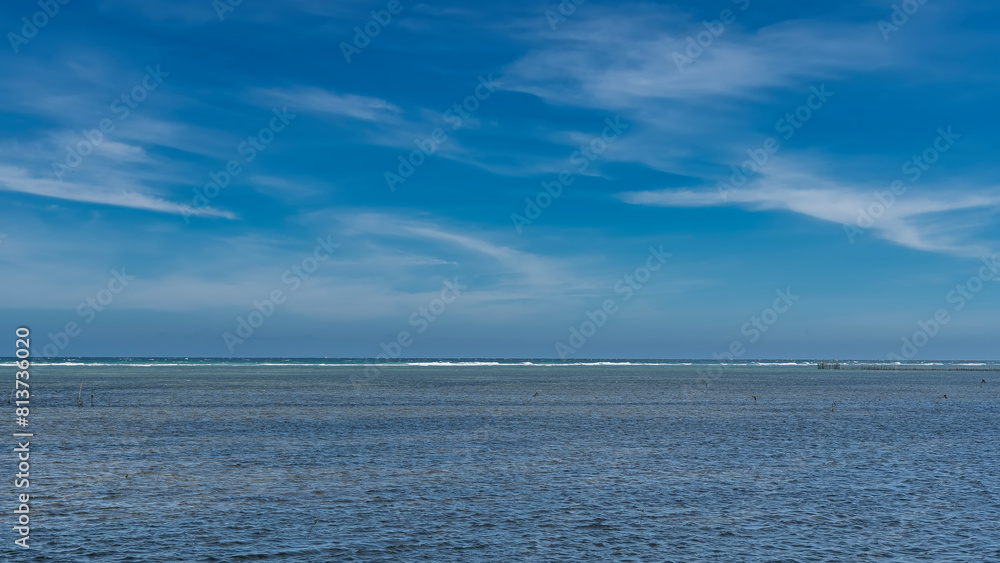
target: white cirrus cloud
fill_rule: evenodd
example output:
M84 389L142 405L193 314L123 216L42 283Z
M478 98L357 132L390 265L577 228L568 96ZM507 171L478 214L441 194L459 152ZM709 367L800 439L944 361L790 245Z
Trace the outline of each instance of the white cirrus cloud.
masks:
M397 106L383 99L352 94L342 94L311 86L297 86L288 88L253 89L251 96L259 101L269 104L287 104L292 112L301 111L345 117L372 122L394 122L402 110Z
M995 189L964 193L951 190L910 190L890 197L883 195L889 191L887 185L875 186L848 185L806 172L776 166L750 186L726 192L725 197L715 189L670 189L618 193L620 199L630 204L679 208L690 207L736 206L755 211L787 211L872 232L884 239L902 246L920 250L967 256L978 256L989 251L989 243L977 240L977 227L986 225L989 216L1000 211L1000 191ZM873 207L879 216L859 221L860 212ZM875 191L883 194L882 200L892 202L885 207L876 197Z
M138 191L134 188L119 188L79 182L59 181L53 179L33 177L23 168L0 164L0 189L39 196L74 201L122 207L173 214L182 214L198 216L213 216L233 219L234 215L230 212L209 207L193 208L189 205L176 203Z
M508 67L504 76L504 88L530 93L556 103L593 107L635 108L637 104L655 100L697 102L712 98L757 98L765 89L794 87L798 82L833 78L850 72L875 70L889 63L892 53L868 26L802 20L782 22L750 32L741 31L738 19L688 64L679 69L672 54L685 52L687 38L703 31L702 23L676 14L650 12L648 6L635 10L623 7L620 13L599 15L579 21Z

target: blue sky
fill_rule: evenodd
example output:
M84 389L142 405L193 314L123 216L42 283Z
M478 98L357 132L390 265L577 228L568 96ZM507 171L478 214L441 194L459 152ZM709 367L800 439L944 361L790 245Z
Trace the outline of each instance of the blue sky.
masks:
M0 253L3 327L31 326L37 351L66 356L316 356L709 358L735 348L740 358L885 358L912 343L913 359L996 358L1000 286L982 260L998 252L998 204L998 7L989 2L807 3L748 0L689 3L619 2L422 3L418 2L142 2L72 0L67 3L7 2L0 10L6 40L0 60ZM936 329L926 322L943 308L948 320Z

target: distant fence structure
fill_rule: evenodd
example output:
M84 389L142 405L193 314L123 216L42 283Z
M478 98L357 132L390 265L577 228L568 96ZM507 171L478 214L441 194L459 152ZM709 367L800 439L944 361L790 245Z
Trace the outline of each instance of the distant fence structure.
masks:
M1000 371L1000 363L994 363L978 365L922 365L887 363L864 363L842 362L817 362L817 369L842 370L880 370L903 371L907 370L914 371L918 370L923 371L933 370L934 371Z

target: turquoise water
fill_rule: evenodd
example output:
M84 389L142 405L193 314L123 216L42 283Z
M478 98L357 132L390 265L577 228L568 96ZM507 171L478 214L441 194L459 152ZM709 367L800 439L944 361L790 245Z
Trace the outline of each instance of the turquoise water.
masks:
M867 558L889 561L994 561L1000 559L1000 379L997 372L817 370L815 364L767 365L525 365L380 365L376 370L335 362L87 361L35 366L32 377L32 550L14 548L12 532L3 553L22 561L235 561L257 559L299 561L509 561L623 560L638 561L828 561ZM6 505L13 507L14 488L7 478Z

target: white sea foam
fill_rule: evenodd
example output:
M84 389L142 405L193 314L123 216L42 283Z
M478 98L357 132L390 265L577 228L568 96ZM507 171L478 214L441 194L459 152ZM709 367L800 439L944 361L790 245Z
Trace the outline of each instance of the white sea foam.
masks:
M372 366L390 368L395 366L404 367L476 367L480 366L541 367L647 366L723 366L746 367L800 367L817 366L817 361L760 361L746 360L742 361L696 362L656 361L587 360L569 362L538 360L418 360L378 361L358 359L352 361L322 360L294 360L276 361L272 359L257 361L239 361L219 359L191 360L186 359L158 362L151 360L88 361L79 359L62 361L34 360L33 366L98 367L126 366L138 368L149 367L209 367L218 366L239 367L243 366L278 367L368 367ZM920 367L925 366L991 366L995 364L983 362L896 362L882 362L889 365ZM843 366L860 365L870 363L863 361L841 361ZM12 360L0 361L0 366L9 367L16 365Z
M490 366L501 365L500 362L492 362L470 361L466 362L458 361L431 361L427 362L404 362L389 364L388 365L414 366L423 367L452 366ZM364 364L367 365L386 365L384 364Z

